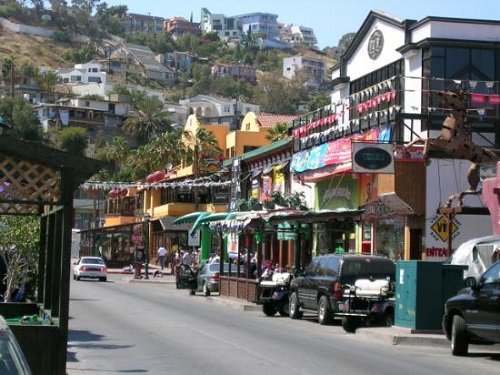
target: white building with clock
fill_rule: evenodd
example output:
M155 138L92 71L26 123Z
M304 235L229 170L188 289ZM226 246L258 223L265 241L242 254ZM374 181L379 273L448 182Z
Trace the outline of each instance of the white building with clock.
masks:
M302 116L294 122L292 132L295 153L290 168L298 180L317 183L316 209L335 209L347 204L366 209L359 226L347 238L351 249L369 253L383 253L394 259L422 259L442 261L462 242L470 238L491 234L489 214L478 194L466 194L452 223L449 227L440 209L447 205L450 195L468 190L467 171L472 162L453 158L450 154L430 153L428 159L423 159L423 140L440 136L442 122L451 110L444 105L439 92L462 89L468 94L467 118L472 142L487 149L500 149L500 21L447 18L430 16L420 20L400 19L379 11L370 11L351 44L331 72L332 88L330 105ZM353 142L390 143L394 149L394 173L357 173L356 165L352 161L352 146ZM334 187L341 191L348 186L357 200L323 199L324 192ZM407 148L408 143L420 138L415 147ZM483 178L488 171L483 167Z

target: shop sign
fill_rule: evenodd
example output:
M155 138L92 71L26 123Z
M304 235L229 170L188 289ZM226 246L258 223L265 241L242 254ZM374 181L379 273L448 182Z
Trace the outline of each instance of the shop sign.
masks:
M318 208L323 209L352 208L356 208L359 206L358 201L358 181L353 179L349 176L344 176L340 179L332 179L319 182L316 184L318 197L317 202L319 203Z
M448 242L449 236L450 231L453 239L454 235L458 230L458 226L453 219L451 222L451 229L449 232L448 225L448 221L444 215L440 215L435 218L433 223L431 226L432 233L430 234L434 237L444 242Z
M394 163L392 145L390 144L376 144L356 142L352 144L353 154L353 160L352 169L354 173L381 173L394 174Z
M142 243L143 237L141 232L134 232L132 235L132 243L136 245L136 246Z
M188 235L188 246L193 247L198 247L200 246L200 242L201 234L200 230L196 230L192 235Z

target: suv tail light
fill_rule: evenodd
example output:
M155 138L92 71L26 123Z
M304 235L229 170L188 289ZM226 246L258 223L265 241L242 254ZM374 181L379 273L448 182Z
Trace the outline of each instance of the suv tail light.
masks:
M105 267L101 267L101 272L107 272L107 268Z
M213 274L210 278L210 280L215 281L219 281L219 273L217 273Z
M332 285L332 297L339 299L342 298L343 294L343 285L338 282L334 282Z

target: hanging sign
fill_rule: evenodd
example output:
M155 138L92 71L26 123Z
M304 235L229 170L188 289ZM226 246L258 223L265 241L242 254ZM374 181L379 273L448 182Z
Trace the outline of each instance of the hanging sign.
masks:
M394 174L394 165L393 148L392 144L386 144L354 142L352 145L352 169L354 173L369 173L390 174Z

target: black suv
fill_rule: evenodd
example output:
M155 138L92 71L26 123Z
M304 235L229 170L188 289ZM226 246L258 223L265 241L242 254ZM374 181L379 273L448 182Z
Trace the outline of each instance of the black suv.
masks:
M315 257L303 273L292 280L290 297L289 316L293 319L301 319L303 310L317 312L319 324L330 324L336 318L342 317L335 314L345 312L348 304L349 289L360 279L379 280L388 278L394 283L395 271L395 263L388 258L377 256L344 254L340 255L334 254L326 254Z
M475 277L467 277L464 282L467 287L463 289L455 296L446 301L445 307L445 311L442 322L443 331L448 339L451 340L451 346L452 354L458 356L467 356L469 343L478 344L487 344L500 343L500 262L496 262L482 274L478 281Z

